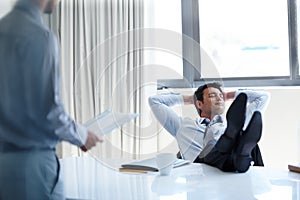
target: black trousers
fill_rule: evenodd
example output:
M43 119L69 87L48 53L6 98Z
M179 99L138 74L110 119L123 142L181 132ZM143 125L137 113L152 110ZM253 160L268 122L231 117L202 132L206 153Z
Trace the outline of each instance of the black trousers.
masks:
M203 158L197 157L195 161L193 162L198 163L204 163L218 168L223 171L227 172L231 172L235 171L234 160L234 155L233 151L230 153L222 153L220 152L214 147L208 155ZM251 156L254 163L254 166L264 166L264 165L260 149L258 145L256 145L253 149L251 153Z

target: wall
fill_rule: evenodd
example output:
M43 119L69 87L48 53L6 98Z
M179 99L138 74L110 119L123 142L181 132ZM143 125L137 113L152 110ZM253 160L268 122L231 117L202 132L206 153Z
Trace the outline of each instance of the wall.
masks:
M288 163L300 163L300 105L299 101L300 97L300 87L286 87L282 88L278 87L279 88L266 88L271 94L271 100L269 105L265 113L264 119L263 136L261 142L260 141L266 167L267 166L279 168L287 168Z

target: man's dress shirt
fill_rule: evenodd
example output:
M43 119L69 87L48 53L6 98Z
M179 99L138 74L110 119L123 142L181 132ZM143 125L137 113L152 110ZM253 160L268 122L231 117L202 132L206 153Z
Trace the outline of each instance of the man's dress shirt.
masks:
M182 94L170 93L165 93L163 94L155 95L149 98L149 104L154 114L159 122L170 134L176 138L182 158L193 162L200 153L207 154L211 149L223 133L226 128L226 122L221 115L216 115L207 125L203 122L206 118L199 117L196 119L192 119L188 117L182 118L171 108L176 105L183 105L184 103ZM263 112L269 101L270 96L268 92L256 90L248 90L239 90L236 92L236 96L242 92L246 94L248 98L248 103L247 103L245 124L243 129L246 128L254 112L257 111Z
M37 7L27 0L19 1L10 13L0 20L0 89L1 93L0 102L0 145L10 145L23 149L54 149L58 142L64 140L81 147L85 142L87 135L87 130L82 126L74 121L65 111L60 96L59 63L59 52L57 40L53 33L43 24L42 16Z

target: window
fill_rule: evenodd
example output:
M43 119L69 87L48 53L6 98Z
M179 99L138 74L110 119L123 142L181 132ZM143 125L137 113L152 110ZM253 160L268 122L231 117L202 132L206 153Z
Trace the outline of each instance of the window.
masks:
M221 78L236 77L249 77L272 76L289 76L289 51L288 28L288 18L287 1L271 0L199 0L199 16L200 38L200 45L206 52L214 62ZM209 78L216 78L214 73L210 74L210 69L202 64L201 71L203 76Z
M144 19L144 25L145 41L147 41L146 47L144 50L144 64L151 67L151 74L163 79L182 78L183 72L182 59L181 55L182 51L182 42L181 37L182 33L181 14L181 0L152 0L150 1L144 1L145 10ZM165 45L164 41L169 41ZM165 38L169 38L169 40Z
M198 50L188 44L183 40L183 48L182 53L184 59L192 47L193 49L193 60L200 56L200 62L186 63L183 58L183 79L169 80L160 80L160 85L167 87L179 87L196 86L207 80L222 80L225 86L271 86L300 85L298 59L299 49L298 32L297 27L300 27L297 13L300 13L300 0L289 0L287 1L275 0L181 0L182 12L182 29L183 35L187 35L192 38L195 42L199 42ZM188 80L188 84L184 83Z

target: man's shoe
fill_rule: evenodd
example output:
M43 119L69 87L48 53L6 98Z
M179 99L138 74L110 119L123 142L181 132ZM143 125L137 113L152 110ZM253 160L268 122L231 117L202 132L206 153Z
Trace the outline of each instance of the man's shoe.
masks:
M261 137L262 131L262 122L261 113L257 111L255 111L251 119L247 128L246 129L239 138L237 142L238 144L235 153L235 158L234 162L236 167L237 172L245 172L249 169L252 159L251 154L252 150L257 144Z
M226 115L227 123L227 127L223 135L222 135L218 141L215 146L219 151L223 153L227 153L231 152L234 147L236 141L244 125L246 108L247 100L247 95L244 93L240 93L233 102L229 108Z

